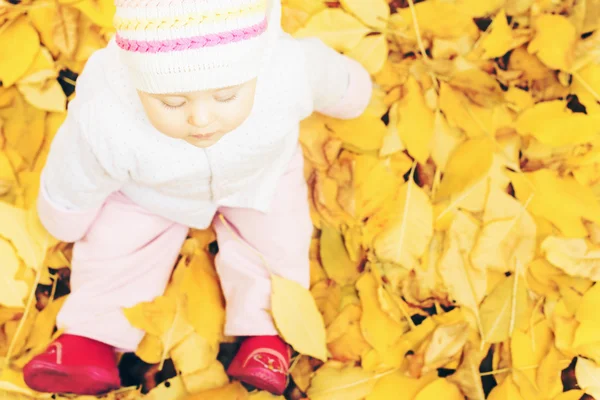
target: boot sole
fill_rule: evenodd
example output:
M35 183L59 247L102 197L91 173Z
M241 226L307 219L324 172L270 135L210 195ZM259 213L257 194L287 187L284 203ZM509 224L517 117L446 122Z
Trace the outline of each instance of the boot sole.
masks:
M75 366L67 367L43 361L33 361L26 366L24 373L25 382L30 388L39 392L52 393L65 393L83 395L93 395L102 394L120 388L119 378L105 371L95 367L83 366Z

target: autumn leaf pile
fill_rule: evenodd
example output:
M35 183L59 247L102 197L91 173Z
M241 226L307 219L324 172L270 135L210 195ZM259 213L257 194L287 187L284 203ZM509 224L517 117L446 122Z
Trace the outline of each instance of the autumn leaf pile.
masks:
M600 164L600 0L284 0L283 26L296 37L317 36L337 50L361 62L373 76L376 89L366 114L353 121L339 121L316 114L303 122L301 140L305 155L312 217L316 229L311 252L311 293L273 276L273 314L278 327L297 352L292 367L292 382L285 398L320 400L429 400L434 399L557 400L600 399L600 285ZM54 320L67 294L71 246L54 241L40 225L34 208L40 175L52 138L62 121L77 78L89 56L112 37L113 0L0 0L0 304L0 391L5 399L45 398L25 388L20 369L55 337ZM223 337L224 305L213 263L213 231L194 231L185 244L165 296L124 311L132 324L148 332L136 354L144 368L141 388L132 385L107 396L112 399L274 399L267 392L251 392L225 376L226 348L235 348L235 338Z

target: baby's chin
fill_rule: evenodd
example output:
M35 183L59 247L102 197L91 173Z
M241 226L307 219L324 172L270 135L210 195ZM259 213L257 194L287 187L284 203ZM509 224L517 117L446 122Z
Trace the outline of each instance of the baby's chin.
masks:
M207 148L212 146L222 139L222 138L226 133L218 134L209 138L199 138L192 136L188 136L182 139L188 143L196 147L201 148Z

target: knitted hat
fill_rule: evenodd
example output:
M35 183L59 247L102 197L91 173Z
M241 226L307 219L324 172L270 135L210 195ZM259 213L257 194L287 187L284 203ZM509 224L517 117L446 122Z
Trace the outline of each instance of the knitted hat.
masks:
M280 0L115 0L116 12L114 23L117 32L115 40L121 51L121 58L130 71L134 86L139 90L150 93L176 93L218 88L237 85L257 77L269 53L268 49L280 28Z

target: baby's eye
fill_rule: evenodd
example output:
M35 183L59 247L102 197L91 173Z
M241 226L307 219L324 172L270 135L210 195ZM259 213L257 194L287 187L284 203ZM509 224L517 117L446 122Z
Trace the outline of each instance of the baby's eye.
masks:
M177 104L173 104L167 103L163 101L161 101L161 103L165 108L170 109L176 109L181 107L186 104L184 102Z
M216 101L225 103L228 102L235 100L237 98L237 94L232 94L234 95L224 96L219 96L215 97L215 99Z

